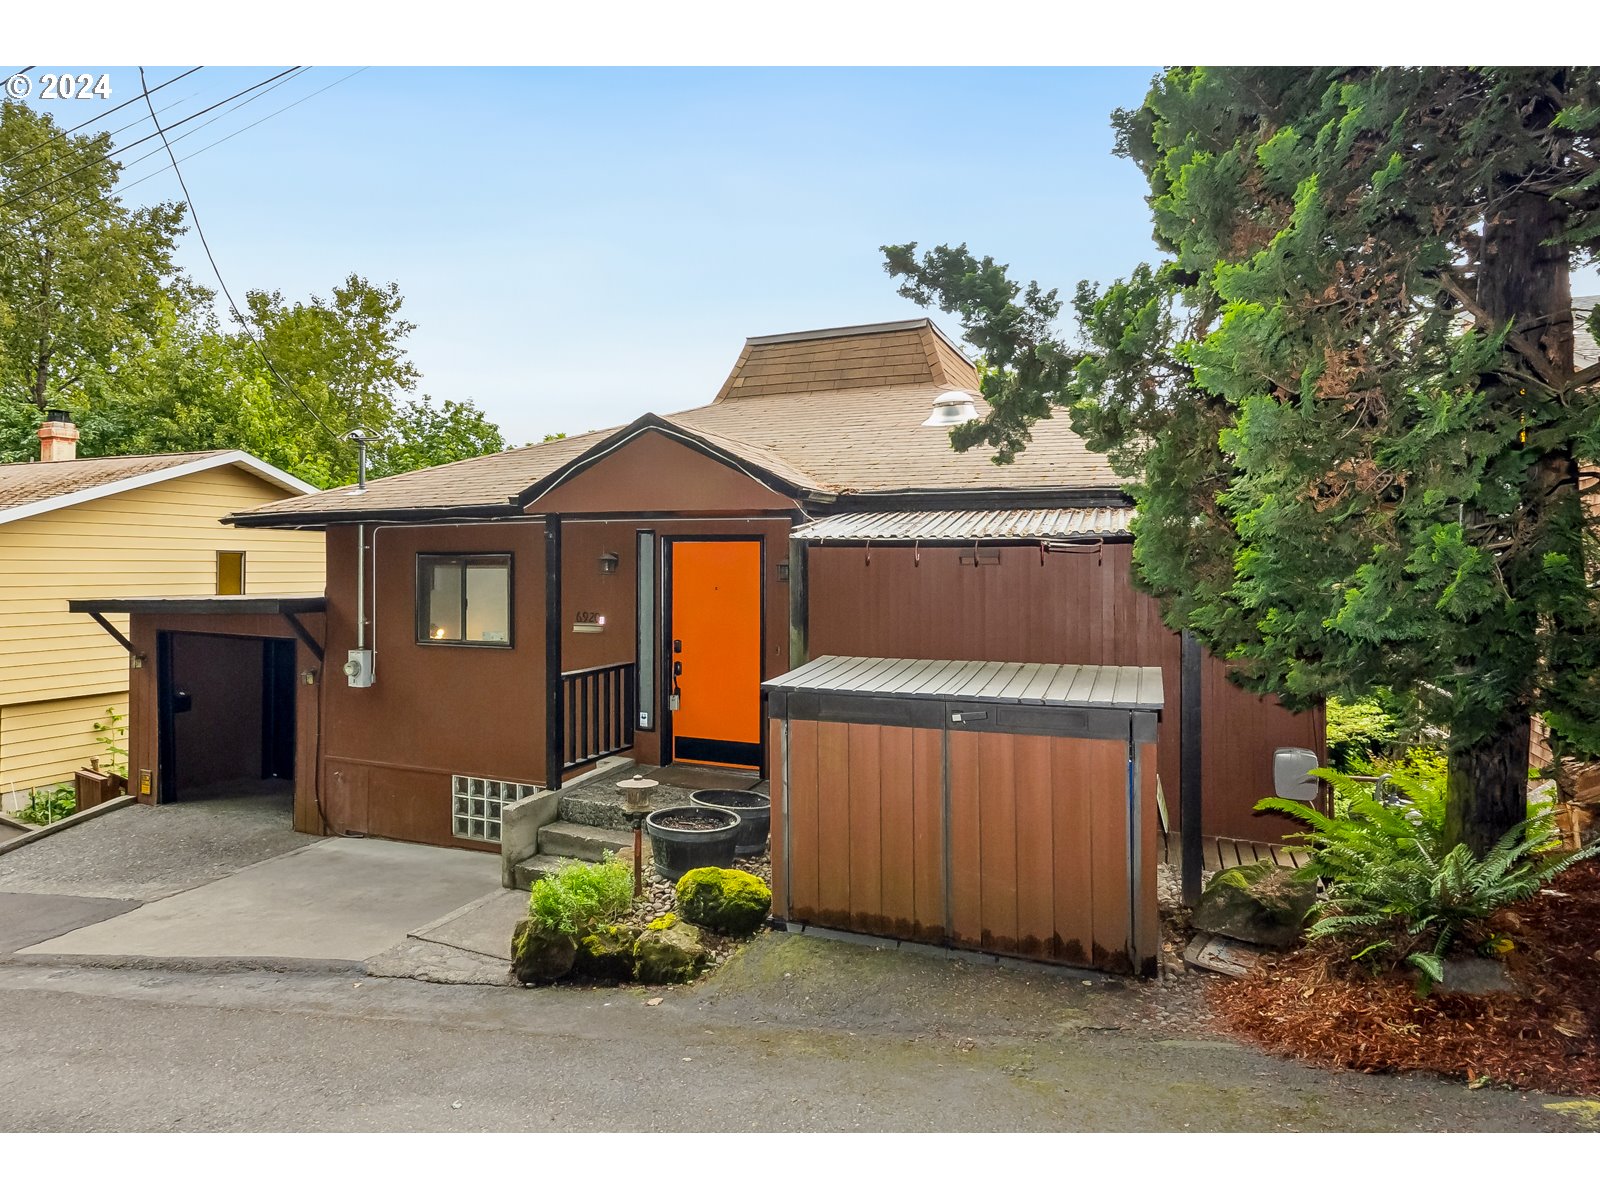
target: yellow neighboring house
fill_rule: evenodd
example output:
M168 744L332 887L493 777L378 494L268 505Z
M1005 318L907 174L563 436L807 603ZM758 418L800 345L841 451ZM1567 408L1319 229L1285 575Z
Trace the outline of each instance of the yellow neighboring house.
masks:
M0 465L0 806L11 812L27 804L27 788L65 782L92 757L106 757L93 726L111 709L127 714L128 656L88 616L67 612L70 599L116 597L188 597L221 594L322 595L325 581L322 533L232 528L219 523L222 516L318 489L240 450L76 459L77 428L55 411L40 429L41 461ZM126 618L112 618L126 634Z

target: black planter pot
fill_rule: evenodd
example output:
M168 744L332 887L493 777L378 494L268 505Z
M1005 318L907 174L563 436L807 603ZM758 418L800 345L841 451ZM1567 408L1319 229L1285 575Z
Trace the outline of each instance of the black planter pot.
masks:
M741 857L758 854L765 849L770 830L770 797L750 791L722 789L708 789L691 792L691 804L699 807L733 811L741 818L736 854Z
M689 805L664 808L650 814L645 820L645 830L650 839L654 869L663 878L674 881L690 870L704 866L732 867L742 825L740 815L728 810ZM726 818L717 829L703 830L676 829L659 825L660 819L675 815Z

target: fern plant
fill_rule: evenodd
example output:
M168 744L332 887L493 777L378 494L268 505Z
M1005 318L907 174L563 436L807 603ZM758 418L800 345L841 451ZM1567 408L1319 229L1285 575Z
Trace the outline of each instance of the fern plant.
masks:
M1466 933L1504 907L1531 896L1563 870L1600 852L1600 842L1564 856L1545 853L1554 832L1550 815L1542 811L1515 826L1481 859L1463 845L1449 846L1443 832L1443 780L1427 769L1391 771L1391 782L1401 801L1393 806L1375 800L1370 785L1328 768L1313 772L1333 785L1336 809L1331 816L1294 801L1275 798L1259 802L1257 809L1290 815L1308 825L1308 832L1290 835L1309 847L1309 861L1296 876L1325 884L1306 938L1353 936L1366 941L1351 957L1378 970L1404 963L1418 971L1420 992L1443 980L1444 954Z
M599 924L615 920L631 910L633 899L632 870L609 851L600 863L572 862L552 875L536 880L530 890L529 915L540 929L579 937Z

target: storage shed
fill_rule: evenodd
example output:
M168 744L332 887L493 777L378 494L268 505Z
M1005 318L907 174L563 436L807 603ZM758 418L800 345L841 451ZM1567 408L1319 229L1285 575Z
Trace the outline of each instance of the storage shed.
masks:
M1155 745L1163 698L1160 668L825 656L763 684L771 723L774 913L787 920L874 935L1131 973L1153 973L1157 955Z

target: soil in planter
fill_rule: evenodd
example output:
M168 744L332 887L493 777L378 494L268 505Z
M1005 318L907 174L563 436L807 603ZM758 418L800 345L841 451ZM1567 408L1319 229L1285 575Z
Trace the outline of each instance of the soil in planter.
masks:
M658 826L675 830L709 832L725 830L730 826L726 817L706 814L673 813L665 816L658 815L654 819Z

